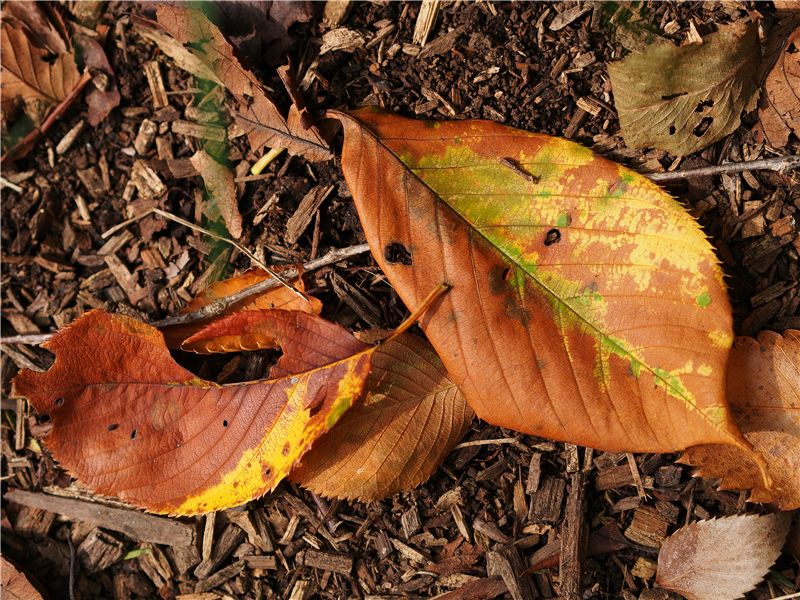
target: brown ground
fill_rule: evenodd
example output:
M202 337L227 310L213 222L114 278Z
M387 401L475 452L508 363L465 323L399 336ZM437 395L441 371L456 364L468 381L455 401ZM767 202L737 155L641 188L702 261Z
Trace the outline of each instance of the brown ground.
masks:
M216 597L432 597L474 580L475 598L503 594L503 586L487 578L487 555L494 575L500 550L531 565L533 555L563 531L566 484L580 450L475 423L466 439L497 441L456 450L426 485L378 503L327 502L285 482L269 497L217 516L212 560L197 578L195 566L162 545L139 557L122 557L142 546L141 540L34 509L3 503L3 554L24 565L55 598L66 597L71 569L77 598L169 597L208 590ZM161 64L173 114L160 113L166 123L180 117L194 98L193 80L119 20L133 5L114 5L103 19L116 26L113 59L123 104L98 129L86 128L66 154L50 160L54 146L84 116L80 101L13 171L30 171L22 193L3 191L3 334L50 332L97 305L150 320L172 314L210 280L248 266L248 260L187 228L151 216L117 233L112 250L134 277L135 286L107 268L108 242L99 235L138 211L122 198L133 162L129 149L143 118L154 115L143 65L154 58ZM408 4L357 3L342 25L371 34L390 24L397 26L380 44L322 55L316 68L320 75L305 94L313 111L376 104L405 115L433 118L488 118L526 129L569 137L634 167L661 171L675 162L664 151L632 152L622 145L604 64L624 53L604 21L602 3L556 34L546 26L564 4L460 4L445 7L428 45L450 32L451 43L420 57L410 42L419 6ZM669 455L641 455L632 466L625 455L600 454L593 457L585 519L591 532L603 526L627 533L625 547L585 561L584 598L635 598L652 585L658 543L679 526L696 519L733 514L745 510L745 494L716 491L709 481L695 479ZM797 240L758 260L752 260L757 242L771 235L769 225L800 210L798 180L764 171L741 176L702 179L670 188L697 215L719 251L730 282L738 333L800 327ZM363 242L363 235L337 162L313 163L283 155L269 166L266 177L246 183L239 203L246 227L241 243L273 262L306 260L329 249ZM48 365L48 353L34 346L4 345L2 358L4 487L38 491L50 485L72 491L70 480L29 437L43 426L7 396L17 368ZM326 305L326 316L353 328L398 325L405 309L367 256L312 274L309 287ZM684 40L691 19L702 33L730 20L740 8L716 3L654 4L651 21L661 30L674 19L671 39ZM751 118L730 137L683 161L678 168L767 156L750 131ZM337 185L315 221L294 245L284 240L285 225L302 197L320 181ZM200 179L171 179L164 209L193 222ZM768 598L797 590L798 564L785 554L753 597ZM319 53L320 14L314 23L295 25L292 64L306 70ZM231 379L258 376L264 369L261 358L229 357L197 368L208 377L225 364ZM761 235L747 238L737 220L748 200L772 201ZM522 579L529 594L558 595L558 566ZM352 297L330 285L337 275L365 294L371 303L354 311ZM192 155L196 140L168 133L176 159ZM590 96L603 106L596 116L578 109L577 100ZM231 161L256 160L241 139L235 144ZM242 517L264 528L258 537L241 532ZM257 211L276 194L279 200L256 226ZM86 168L101 175L98 190L86 186ZM76 197L85 199L91 218L84 222L77 208ZM769 28L771 5L757 5ZM279 90L273 70L262 75ZM203 539L203 519L197 519L198 541ZM796 139L786 151L798 155ZM28 437L14 433L22 424Z

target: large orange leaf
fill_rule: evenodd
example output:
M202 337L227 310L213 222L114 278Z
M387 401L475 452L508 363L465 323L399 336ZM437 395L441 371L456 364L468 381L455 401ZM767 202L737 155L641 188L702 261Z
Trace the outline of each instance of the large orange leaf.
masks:
M328 430L359 396L369 370L371 351L340 326L301 312L273 311L267 316L284 352L269 381L222 385L200 379L173 361L158 330L133 319L96 310L87 314L54 337L46 346L55 353L55 363L45 374L24 370L15 379L16 392L26 396L38 412L50 414L54 428L45 441L56 459L73 475L100 493L114 495L155 513L194 514L218 510L251 500L274 488L319 435Z
M756 502L775 502L783 510L800 509L800 331L788 330L782 335L767 331L760 333L757 339L742 336L736 339L729 364L728 377L728 395L736 421L745 437L764 458L772 481L771 489L763 485L758 468L749 455L729 446L705 445L691 448L681 457L682 461L699 467L697 474L708 477L721 478L721 486L728 489L752 489L750 500Z
M322 304L320 300L311 296L303 297L287 286L280 285L228 306L224 314L229 315L239 311L268 310L276 309L298 311L316 315L321 314ZM272 275L261 269L253 268L233 277L213 283L182 309L181 314L196 311L220 299L234 294L263 281L271 279ZM186 343L187 339L210 324L206 322L169 326L161 329L169 347L200 353L207 353L221 351L214 342L207 340L202 343ZM305 286L302 277L296 277L290 281L296 290L305 292ZM290 268L273 265L272 269L279 275ZM261 343L260 348L275 347L277 342ZM249 348L231 348L225 351L249 349Z
M709 442L747 446L730 417L724 394L726 362L732 339L731 313L722 274L710 245L699 226L676 201L649 180L574 143L482 121L428 122L411 120L369 109L350 114L337 114L344 126L343 169L374 256L405 303L413 310L430 287L445 280L453 289L419 321L449 372L479 416L491 423L529 433L611 451L671 451Z
M291 474L290 479L320 494L331 497L367 500L380 499L417 486L429 478L468 429L473 413L454 383L448 378L441 361L430 346L420 338L411 334L404 334L384 343L373 355L371 372L365 384L365 397L334 428L319 439Z

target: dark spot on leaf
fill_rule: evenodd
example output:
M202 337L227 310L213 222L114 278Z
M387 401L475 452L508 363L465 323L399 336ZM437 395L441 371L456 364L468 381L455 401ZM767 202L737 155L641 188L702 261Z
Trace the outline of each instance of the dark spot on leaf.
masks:
M288 456L289 453L291 449L291 446L287 441L282 448L282 452L283 456Z
M223 420L223 427L228 427L228 422L227 420Z
M324 404L324 401L327 395L327 386L323 385L318 389L310 401L307 402L303 407L309 410L309 416L313 417L317 414Z
M270 477L272 473L272 470L270 466L266 466L265 470L264 468L264 473L265 477Z
M45 413L40 415L39 422L42 423L48 423L51 421L51 417L49 414Z
M238 488L239 484L239 482L238 481L234 481L232 484L233 489Z
M62 406L64 403L64 398L62 397L58 397L60 398L56 398L54 402L55 406L58 407Z
M409 250L402 244L398 242L392 242L385 247L384 252L384 257L389 263L406 265L408 266L412 265L412 256Z
M673 125L672 124L669 128L669 133L670 135L674 135L676 132L676 127Z
M663 95L662 94L661 99L665 101L671 100L685 95L688 95L688 92L684 91L685 92L681 92L667 95Z
M130 437L132 440L136 439L137 434L137 430L135 429L134 428L131 432Z
M112 423L107 426L107 430L110 432L115 430L118 429L119 425L116 423Z
M547 232L546 237L544 242L545 246L549 246L553 244L558 243L561 239L561 235L560 230L556 228L552 228Z
M697 137L702 137L709 128L713 122L713 117L705 116L700 122L693 131L693 134Z
M510 279L511 273L511 268L505 268L502 273L501 278L502 276L503 281L507 281Z

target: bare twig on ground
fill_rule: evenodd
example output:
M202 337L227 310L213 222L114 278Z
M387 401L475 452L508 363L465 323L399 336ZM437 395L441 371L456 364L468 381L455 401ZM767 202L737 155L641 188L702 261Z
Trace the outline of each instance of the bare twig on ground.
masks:
M736 162L681 171L647 174L645 175L654 182L665 182L700 177L755 170L770 170L783 172L800 168L800 156L796 155L787 156L753 161Z
M272 277L227 296L220 298L196 311L178 315L155 321L148 322L150 325L159 328L167 326L188 324L209 319L221 315L231 305L252 296L282 285L278 278ZM366 243L333 250L321 257L306 263L302 266L302 272L309 272L347 259L368 252L370 248ZM34 334L0 337L0 344L7 344L18 343L36 345L46 342L52 337L52 333L45 334ZM290 280L299 274L297 269L287 269L283 276Z

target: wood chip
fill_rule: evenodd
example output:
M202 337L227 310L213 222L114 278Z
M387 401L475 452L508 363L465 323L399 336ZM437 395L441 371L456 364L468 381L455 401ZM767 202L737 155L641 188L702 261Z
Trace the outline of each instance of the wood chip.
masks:
M392 545L402 556L413 563L421 564L425 564L429 561L427 557L413 548L394 538L389 538Z
M588 2L581 6L580 4L571 7L559 13L552 19L549 25L549 29L552 31L559 31L575 21L583 15L592 10L592 2Z
M317 186L306 194L293 214L287 221L285 239L292 244L296 243L310 223L314 215L324 201L334 189L335 185L328 185L326 186Z
M520 576L525 567L519 551L516 547L512 546L501 550L487 553L487 571L489 576L498 576L502 578L514 600L528 600L539 597L530 575Z
M85 126L85 122L82 118L78 123L69 130L61 139L56 146L56 154L63 155L70 149L74 142L83 130Z
M242 541L244 541L245 535L244 531L233 523L229 523L225 528L213 547L211 557L202 561L193 572L197 579L203 580L221 564Z
M533 497L530 509L529 520L538 523L556 523L560 517L564 494L566 486L565 480L555 477L548 477L543 482L541 488Z
M421 529L421 524L417 507L413 506L412 508L404 512L401 517L401 521L404 537L407 539L411 538L415 533Z
M171 129L173 133L205 140L223 142L226 138L226 129L223 127L218 127L210 124L194 123L189 121L177 120L172 123Z
M323 23L329 27L336 27L343 23L351 6L350 0L327 0L323 12Z
M136 540L175 546L184 546L193 544L195 540L194 527L175 520L142 513L134 509L115 508L81 500L19 490L11 490L4 495L5 500L24 506L48 511L51 521L57 513L72 519L88 522L105 529L121 532Z
M276 557L272 555L244 555L242 558L250 569L277 570L278 566Z
M435 25L440 9L441 0L423 0L419 6L419 13L415 25L413 35L413 43L421 46L425 45L430 34Z
M586 476L584 472L572 474L570 478L570 487L566 505L566 512L561 531L561 541L559 565L560 597L566 600L580 600L582 596L582 582L588 539L588 531L585 517L586 501Z
M630 540L641 545L656 548L660 547L662 542L666 539L669 522L661 513L654 508L645 506L634 509L634 517L630 525L626 530L624 534Z
M148 119L144 119L140 125L138 132L133 144L136 151L139 155L144 156L150 148L155 140L158 129L158 125L154 122Z
M151 93L154 108L158 109L168 106L168 97L164 85L159 65L157 61L150 61L144 65L144 70Z
M96 528L94 528L79 545L77 549L77 555L80 560L83 567L91 573L96 573L108 568L118 562L124 554L124 543L110 535Z
M345 28L339 28L326 32L322 37L322 45L319 52L320 56L333 51L340 51L353 52L357 49L364 47L366 41L363 35L357 31Z
M541 477L541 465L542 453L534 452L531 457L526 485L526 492L529 494L533 494L538 491Z
M157 198L166 193L167 189L165 185L154 170L142 160L135 160L131 170L130 177L140 196L146 199Z
M310 549L305 551L304 560L305 566L338 573L346 575L351 575L353 564L353 558L344 554L327 552Z
M107 190L106 190L99 172L95 166L87 169L79 169L77 172L78 177L86 188L90 196L95 199L103 199Z
M199 578L200 580L195 586L195 593L205 592L219 586L235 576L241 573L245 564L243 560L237 560L237 561L220 570L214 574L206 578Z

